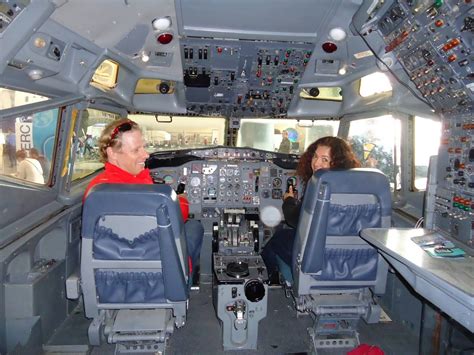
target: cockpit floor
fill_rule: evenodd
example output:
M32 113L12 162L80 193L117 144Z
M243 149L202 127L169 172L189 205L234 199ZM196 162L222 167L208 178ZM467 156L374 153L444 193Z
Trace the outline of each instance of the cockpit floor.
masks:
M258 350L224 351L222 345L222 333L221 326L215 312L212 300L212 288L210 284L201 284L200 290L191 292L190 303L186 325L179 329L175 329L166 349L166 354L232 354L236 355L259 354L304 354L310 352L310 338L306 329L312 325L312 319L305 315L296 317L291 298L286 298L283 288L273 288L269 290L267 316L260 322L258 330ZM47 354L57 353L94 354L92 355L114 354L114 345L105 344L99 347L87 347L87 328L90 321L84 318L82 310L78 307L51 340L45 348ZM386 322L368 325L361 321L359 326L360 342L378 346L383 349L386 355L406 355L417 354L418 341L416 336L396 322ZM319 354L346 354L347 349L317 351Z

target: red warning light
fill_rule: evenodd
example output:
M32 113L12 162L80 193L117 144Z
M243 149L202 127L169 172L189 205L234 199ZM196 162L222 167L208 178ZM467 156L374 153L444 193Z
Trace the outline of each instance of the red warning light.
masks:
M161 44L165 45L169 43L173 40L173 35L170 33L162 33L157 37L157 41Z
M325 52L330 53L332 53L336 51L337 49L337 45L331 42L326 42L322 44L322 48Z

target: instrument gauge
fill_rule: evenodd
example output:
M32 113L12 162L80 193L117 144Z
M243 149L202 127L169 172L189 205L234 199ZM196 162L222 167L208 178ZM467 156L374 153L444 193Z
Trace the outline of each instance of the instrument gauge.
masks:
M282 184L282 182L280 178L274 178L272 182L273 187L275 188L279 188Z
M164 176L163 177L164 183L168 185L169 185L173 184L175 180L174 179L171 175L166 175Z
M190 185L193 187L198 187L200 185L201 181L199 177L197 176L193 176L195 177L192 177L190 181Z
M208 196L211 197L215 197L217 195L217 191L216 188L212 187L211 186L208 190Z

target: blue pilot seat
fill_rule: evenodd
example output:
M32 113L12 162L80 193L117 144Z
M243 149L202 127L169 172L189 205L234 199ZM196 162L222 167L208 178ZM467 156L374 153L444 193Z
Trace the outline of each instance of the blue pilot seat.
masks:
M188 262L184 231L184 224L175 192L167 185L100 184L92 188L84 203L82 219L81 282L86 317L94 319L89 328L89 338L91 345L100 345L101 339L105 337L109 343L115 343L123 348L120 351L130 351L131 345L144 344L155 351L165 344L167 337L173 332L174 326L180 327L185 324L188 299Z
M291 288L296 300L298 311L316 314L316 321L310 332L315 348L334 347L352 347L358 345L357 323L361 317L368 323L379 322L381 308L376 302L376 295L385 292L388 265L373 247L360 238L359 233L364 228L391 227L391 198L390 187L387 177L377 169L351 169L349 170L318 170L309 181L304 196L292 254L291 277Z

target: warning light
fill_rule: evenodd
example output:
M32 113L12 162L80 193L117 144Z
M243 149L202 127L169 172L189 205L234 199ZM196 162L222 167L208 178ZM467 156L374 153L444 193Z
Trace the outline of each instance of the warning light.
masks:
M322 44L322 48L325 52L330 53L332 53L336 51L337 49L337 45L331 42L326 42Z
M162 33L157 37L157 41L161 44L165 45L169 43L173 40L173 35L170 33Z

